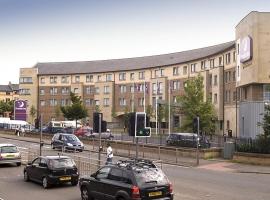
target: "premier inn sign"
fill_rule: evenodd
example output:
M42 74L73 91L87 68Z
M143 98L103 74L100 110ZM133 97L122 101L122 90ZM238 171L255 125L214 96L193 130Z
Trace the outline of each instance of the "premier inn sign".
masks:
M240 62L243 63L252 59L252 38L249 36L247 36L243 38L240 43Z

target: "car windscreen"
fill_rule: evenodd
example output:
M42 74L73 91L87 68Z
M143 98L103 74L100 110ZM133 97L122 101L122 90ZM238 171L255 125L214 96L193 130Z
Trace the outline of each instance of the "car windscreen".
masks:
M151 168L147 169L135 170L135 177L138 185L141 186L146 186L150 184L168 184L168 180L166 176L162 171L161 169L155 168Z
M64 138L66 141L71 142L75 141L79 141L79 139L74 135L65 135Z
M17 153L18 151L17 147L15 146L2 146L4 147L0 147L0 153Z
M55 159L49 160L48 164L49 168L63 168L72 167L76 166L75 162L72 159L68 158L61 158L59 159Z

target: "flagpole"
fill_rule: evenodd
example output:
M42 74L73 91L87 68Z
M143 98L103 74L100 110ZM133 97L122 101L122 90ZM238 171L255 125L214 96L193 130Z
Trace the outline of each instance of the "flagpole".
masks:
M144 80L144 103L143 101L144 105L144 112L146 112L146 104L145 106L146 99L145 101L146 96L145 91L146 93L146 82Z
M158 133L158 125L157 112L158 112L157 109L158 106L157 105L158 91L158 81L156 76L156 106L155 104L156 109L155 109L156 111L155 115L156 113L156 136Z
M134 99L135 87L135 83L133 81L133 85L132 98L132 112L134 112Z
M171 101L170 103L171 89L171 84L169 79L169 94L168 98L169 104L169 122L168 127L169 131L168 129L169 133L170 136L171 130L171 123L170 125L171 121L171 112L170 105Z

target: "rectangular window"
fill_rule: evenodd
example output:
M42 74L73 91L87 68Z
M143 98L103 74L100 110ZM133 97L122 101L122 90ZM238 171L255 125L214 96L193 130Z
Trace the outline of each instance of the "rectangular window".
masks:
M212 86L212 74L210 74L209 77L209 85Z
M20 79L20 83L33 83L32 78L33 77L21 77Z
M173 67L173 74L174 76L179 75L179 67Z
M206 67L206 61L204 60L202 61L201 62L201 70L204 70Z
M112 81L112 74L106 74L106 79L107 83L108 81Z
M74 88L74 92L75 94L79 94L79 88Z
M53 76L51 77L50 78L50 83L55 83L53 84L57 83L57 76Z
M103 105L105 106L109 106L109 98L104 98L103 101Z
M233 55L233 62L237 61L236 60L236 52L234 50Z
M135 74L134 73L130 73L130 80L134 80L135 76Z
M233 101L236 101L237 94L235 90L233 93Z
M183 69L183 75L186 75L187 73L187 66L184 66Z
M108 86L104 86L104 94L109 94L110 92L110 87Z
M134 93L134 88L135 88L132 84L130 87L130 92L133 93Z
M119 101L119 105L122 106L126 106L126 99L124 98L120 98Z
M212 104L213 103L212 100L212 93L210 91L209 96L209 100Z
M80 81L80 76L76 75L75 78L75 83L79 83Z
M94 100L92 99L86 99L85 102L86 107L87 106L91 106L94 105Z
M67 99L61 99L61 106L65 106L68 105L68 101L70 100Z
M69 88L65 87L63 87L61 91L61 93L65 95L69 94Z
M40 79L40 83L43 84L45 84L45 77L41 77Z
M215 64L214 59L210 59L210 68L214 68L215 66Z
M57 106L57 100L55 99L50 99L49 102L50 102L50 106Z
M100 104L99 100L95 100L95 105L99 106Z
M99 75L97 77L97 82L100 82L102 77L103 76Z
M139 78L140 80L144 80L145 78L145 72L139 72Z
M232 54L228 53L225 55L226 59L226 64L230 64L231 60L231 55Z
M41 107L45 106L45 100L40 100L40 106L43 106Z
M57 93L57 88L50 88L50 94L52 95L56 95Z
M218 83L217 79L217 75L215 75L214 78L214 84L216 87Z
M86 94L94 94L94 90L95 90L94 86L87 86L86 89Z
M196 63L192 64L191 65L191 73L197 72L196 71Z
M40 95L44 95L45 94L45 90L44 89L40 89Z
M160 76L163 77L164 75L164 69L160 69Z
M86 82L93 82L93 75L86 75Z
M229 70L228 75L228 82L232 81L231 80L231 72Z
M214 97L214 103L217 104L217 94L215 92Z
M153 83L152 86L152 90L153 94L156 94L157 89L156 84L157 83Z
M222 66L222 57L219 57L219 66Z
M69 81L68 80L68 76L62 76L61 79L61 83L68 83Z
M119 81L123 81L126 80L126 73L119 73Z
M99 87L95 87L95 94L99 94L100 92Z
M234 82L236 79L236 71L233 71L233 78L232 76Z
M162 94L163 92L163 83L161 82L159 83L158 84L158 89L157 87L158 93L158 94Z
M173 81L173 88L171 89L175 90L179 90L180 88L180 81Z
M138 105L140 106L144 106L144 98L139 98L138 101Z
M120 93L126 93L126 85L120 85Z
M270 99L270 84L264 84L263 87L263 95L264 101L269 101Z

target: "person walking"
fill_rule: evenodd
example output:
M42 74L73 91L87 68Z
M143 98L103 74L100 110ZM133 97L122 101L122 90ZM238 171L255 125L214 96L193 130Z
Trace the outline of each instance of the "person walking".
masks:
M107 143L107 156L106 165L109 164L111 164L112 163L113 155L112 147L111 147L110 143Z

